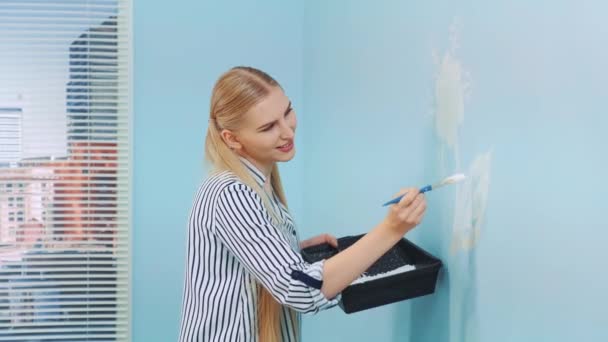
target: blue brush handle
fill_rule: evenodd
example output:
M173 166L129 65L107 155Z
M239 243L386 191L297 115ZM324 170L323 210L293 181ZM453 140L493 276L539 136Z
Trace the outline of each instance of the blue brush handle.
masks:
M392 204L398 203L407 193L404 194L399 196L383 204L383 206L386 206ZM424 193L432 190L432 185L428 185L420 189L420 193Z

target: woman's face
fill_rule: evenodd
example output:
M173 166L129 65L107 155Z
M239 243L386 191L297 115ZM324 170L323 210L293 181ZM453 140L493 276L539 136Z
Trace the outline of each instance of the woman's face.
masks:
M296 113L291 107L291 102L280 87L274 87L268 96L249 110L246 114L242 126L237 131L232 132L233 136L229 144L238 153L252 162L264 172L270 172L273 163L289 161L295 156L294 138L297 124Z

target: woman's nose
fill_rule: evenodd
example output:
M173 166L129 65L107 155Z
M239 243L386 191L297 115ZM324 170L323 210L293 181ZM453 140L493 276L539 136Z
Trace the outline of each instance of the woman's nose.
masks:
M284 139L293 139L294 135L294 129L286 122L288 121L283 120L281 123L281 137Z

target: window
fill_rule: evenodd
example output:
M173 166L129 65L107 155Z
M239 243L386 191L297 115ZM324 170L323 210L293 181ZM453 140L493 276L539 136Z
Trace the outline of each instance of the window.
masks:
M0 341L130 341L130 218L131 52L131 4L128 0L0 0Z

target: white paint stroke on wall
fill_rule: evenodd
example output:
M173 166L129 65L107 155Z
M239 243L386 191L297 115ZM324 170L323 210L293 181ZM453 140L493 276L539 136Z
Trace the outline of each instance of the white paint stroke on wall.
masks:
M470 87L469 75L456 57L456 51L459 44L459 31L457 23L453 23L450 29L450 48L440 57L437 52L432 53L438 70L436 75L434 92L435 98L435 124L436 134L447 147L453 151L457 150L458 136L458 130L464 119L465 100L468 98Z
M435 131L442 144L440 152L442 166L440 170L442 174L452 173L446 171L444 165L448 165L445 152L452 153L456 171L461 170L459 138L459 132L465 118L465 106L470 96L471 83L472 83L470 75L457 57L457 51L460 45L460 23L455 19L450 27L449 46L443 55L434 51L433 56L437 69L434 91L435 103ZM480 234L487 203L492 155L491 150L477 155L466 173L468 179L463 183L457 186L453 219L452 238L450 245L452 253L462 250L469 250L474 247Z
M468 176L463 184L457 188L453 222L451 248L452 253L462 250L469 250L475 246L479 238L484 221L490 184L490 176L492 157L492 151L487 152L477 156L467 172Z

